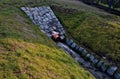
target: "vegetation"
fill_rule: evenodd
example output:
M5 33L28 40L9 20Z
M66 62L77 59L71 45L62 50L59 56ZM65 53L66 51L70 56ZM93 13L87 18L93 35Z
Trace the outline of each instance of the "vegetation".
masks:
M106 5L110 8L120 8L120 0L82 0L83 2L90 3L90 4L95 3L103 5Z
M32 43L26 42L21 39L15 39L7 38L5 39L0 39L0 52L1 50L0 57L0 79L49 79L47 78L53 79L57 79L55 78L62 79L72 79L70 78L77 79L93 79L89 73L80 67L79 66L71 57L66 54L61 50L55 48L51 48L45 45L40 44L36 43Z
M87 71L80 67L78 63L77 63L68 55L63 51L56 47L55 43L40 31L38 26L35 26L31 21L20 9L21 6L31 6L48 5L52 3L48 0L1 0L0 3L0 79L89 79L94 79L94 77Z
M81 45L85 47L96 54L103 57L107 57L108 60L114 64L118 65L119 68L120 64L120 34L119 36L120 32L120 18L119 16L109 15L97 15L93 13L87 12L88 13L81 11L82 12L78 12L71 14L65 13L60 13L59 10L54 12L56 13L56 14L63 24L63 25L71 36Z

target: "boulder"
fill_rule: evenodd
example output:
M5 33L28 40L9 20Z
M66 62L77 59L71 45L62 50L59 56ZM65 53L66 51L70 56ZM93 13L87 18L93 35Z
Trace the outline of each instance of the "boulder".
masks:
M120 73L117 73L114 75L115 79L120 79Z
M108 74L112 76L115 72L117 69L117 67L109 67L107 71Z

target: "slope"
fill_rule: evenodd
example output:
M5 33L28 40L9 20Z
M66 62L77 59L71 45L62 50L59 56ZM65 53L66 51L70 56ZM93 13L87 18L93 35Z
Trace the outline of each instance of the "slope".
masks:
M37 1L31 0L1 0L0 3L0 79L89 79L94 79L94 78L90 73L79 66L69 55L65 54L65 52L56 47L55 43L45 35L39 30L39 27L35 26L31 21L20 9L21 6L34 6L47 5L51 4L48 0L46 1L41 0Z
M66 1L66 5L70 7L68 8L63 7L63 9L58 9L61 7L57 7L53 6L53 8L56 14L63 24L67 31L74 40L80 45L84 47L94 54L95 54L100 58L102 57L108 60L110 64L117 65L119 68L120 66L120 33L120 17L118 16L103 12L102 11L98 9L94 10L90 8L83 7L83 5L77 5L82 7L76 8L78 10L76 10L71 11L69 8L71 8L76 7L75 3L72 3L72 0L69 1L71 1L71 3L69 6ZM80 10L80 9L84 9L84 11L80 11ZM63 5L61 1L60 5ZM74 6L70 6L72 4ZM96 14L95 12L96 10ZM73 0L74 1L76 0ZM86 10L87 9L89 10Z

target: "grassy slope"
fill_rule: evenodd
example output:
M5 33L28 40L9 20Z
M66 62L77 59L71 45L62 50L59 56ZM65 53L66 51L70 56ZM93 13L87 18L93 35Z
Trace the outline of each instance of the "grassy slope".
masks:
M0 79L57 79L55 78L62 79L72 79L70 78L77 79L92 79L91 75L86 71L83 70L85 69L80 68L78 64L76 64L72 58L64 53L64 52L55 48L51 48L47 46L40 44L36 43L32 43L26 42L20 39L16 40L14 39L8 38L6 39L0 39L0 45L1 49L0 58Z
M0 79L89 79L93 79L93 76L88 72L82 68L69 56L65 54L66 53L59 49L58 49L54 43L41 32L40 31L38 27L33 24L32 23L28 18L20 9L21 6L34 6L43 5L47 5L49 4L44 2L46 1L41 0L43 1L23 0L1 0L0 3Z
M80 11L76 13L70 14L63 12L65 13L60 13L58 9L56 12L55 10L56 14L63 24L63 25L71 36L78 42L79 42L79 44L84 46L97 54L101 56L106 56L109 61L114 63L120 66L120 35L120 17L118 16L108 14L106 15L101 15L101 11L99 14L99 10L96 10L97 14L95 14L93 10L93 13L91 8L91 12L89 9L90 12L84 11ZM70 5L66 3L68 7L69 6L70 8ZM81 9L80 6L79 9Z

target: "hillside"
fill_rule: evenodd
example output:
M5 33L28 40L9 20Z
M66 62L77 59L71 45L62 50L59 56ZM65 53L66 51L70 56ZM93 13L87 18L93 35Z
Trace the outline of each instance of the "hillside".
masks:
M67 55L62 51L58 49L54 48L51 48L45 45L33 43L26 42L20 39L19 40L8 38L6 39L1 39L0 42L0 62L0 79L57 79L55 78L62 79L72 79L70 78L77 79L93 79L91 75L86 71L80 67L79 66L78 64L74 62L74 61L71 57Z
M68 55L63 51L57 47L56 46L54 42L41 32L39 28L33 24L29 18L25 15L25 13L20 10L20 7L23 6L32 6L49 5L52 3L47 0L35 0L37 1L31 0L1 0L0 3L0 79L94 79L94 78L89 72L85 70L77 63Z
M56 14L61 21L61 22L66 29L71 38L73 38L77 43L83 47L84 47L90 52L94 54L99 58L102 58L100 57L107 59L107 61L113 65L118 65L116 66L120 67L120 26L120 17L118 16L107 13L99 9L93 8L95 7L85 8L89 6L88 5L86 6L82 3L79 2L75 0L71 0L69 1L67 0L63 2L67 5L64 5L63 9L58 9L61 7L57 7L53 6L53 8ZM72 12L69 8L73 9ZM63 5L61 1L60 5ZM72 4L70 4L66 3L68 2ZM78 4L83 4L81 5L76 5ZM67 8L64 7L67 6ZM66 9L67 11L64 10ZM78 10L80 11L77 11Z

